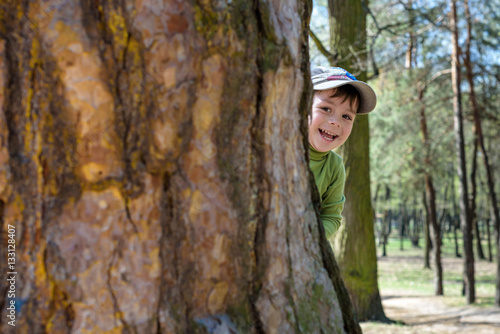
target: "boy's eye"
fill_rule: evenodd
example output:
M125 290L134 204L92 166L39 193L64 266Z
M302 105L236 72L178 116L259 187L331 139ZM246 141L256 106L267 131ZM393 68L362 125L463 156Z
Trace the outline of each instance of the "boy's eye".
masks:
M331 109L327 107L322 107L321 109L326 112L329 113L331 112Z
M346 114L347 115L343 115L343 118L350 120L352 120L351 116L350 116Z

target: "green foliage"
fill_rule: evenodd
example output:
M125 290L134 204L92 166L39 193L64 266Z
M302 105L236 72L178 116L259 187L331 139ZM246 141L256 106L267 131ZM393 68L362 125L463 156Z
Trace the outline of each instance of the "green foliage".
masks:
M442 82L440 87L429 85L422 101L418 99L418 86L424 83L424 78L428 77L428 69L416 69L411 74L407 71L385 73L372 83L379 94L378 106L375 112L370 115L371 157L371 171L372 183L388 185L392 190L399 190L399 198L411 200L416 199L419 203L423 189L423 173L426 168L430 169L440 188L446 183L445 178L455 158L453 148L454 142L453 131L453 117L451 108L446 108L443 102L450 100L449 92L451 89L447 81ZM429 152L431 163L429 167L425 165L426 150L424 144L420 125L421 111L424 107L429 137Z

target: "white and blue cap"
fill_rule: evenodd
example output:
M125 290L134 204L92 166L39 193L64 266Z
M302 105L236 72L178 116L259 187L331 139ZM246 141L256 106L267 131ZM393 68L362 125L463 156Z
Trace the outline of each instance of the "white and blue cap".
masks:
M312 69L311 76L314 90L326 90L346 85L350 85L356 88L359 92L361 101L358 110L357 114L368 114L375 108L377 101L377 97L373 89L366 83L358 80L351 74L344 69L337 67L317 67Z

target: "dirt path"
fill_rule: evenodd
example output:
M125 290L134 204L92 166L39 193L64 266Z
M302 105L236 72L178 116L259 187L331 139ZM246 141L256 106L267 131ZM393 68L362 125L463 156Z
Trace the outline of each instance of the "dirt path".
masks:
M404 321L405 326L399 325L378 325L371 326L368 324L363 330L364 334L372 333L376 334L387 333L449 333L500 334L500 308L482 308L473 306L457 307L450 307L444 304L441 297L405 296L391 295L387 293L391 291L385 291L386 295L382 295L384 309L388 317L394 320L400 321Z
M438 297L425 295L414 291L406 291L399 289L381 289L382 301L386 315L392 320L405 322L401 324L388 325L371 322L361 324L364 334L386 334L390 333L405 334L435 333L440 334L449 333L494 334L500 334L500 308L492 307L481 307L476 305L458 306L450 306L450 297ZM402 260L408 263L411 259L400 259L385 259L379 262L379 270L392 270L397 263L401 266ZM461 266L461 259L446 259L445 266L452 267ZM477 270L491 271L493 264L485 264L479 263Z

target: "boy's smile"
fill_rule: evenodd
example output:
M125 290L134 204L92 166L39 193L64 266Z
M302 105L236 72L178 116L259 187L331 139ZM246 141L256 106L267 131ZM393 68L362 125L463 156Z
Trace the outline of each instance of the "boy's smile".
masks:
M350 101L339 97L331 97L335 91L331 88L330 90L320 91L314 96L312 110L312 114L309 120L309 133L308 137L310 145L318 152L326 152L335 149L345 142L349 136L351 132L354 120L356 116L356 112L359 102L357 101L351 105Z
M318 130L323 138L328 141L332 141L338 136L333 133L330 132L326 130L320 129L318 129Z

